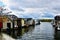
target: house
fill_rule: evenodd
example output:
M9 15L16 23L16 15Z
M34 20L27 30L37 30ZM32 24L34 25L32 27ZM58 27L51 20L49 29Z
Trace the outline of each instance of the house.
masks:
M54 18L55 28L55 30L60 30L60 15L56 15Z
M11 28L17 27L17 18L19 18L15 15L6 15L10 20L11 22L12 20L12 25L13 27Z
M35 23L34 19L30 18L27 18L27 25L30 26L34 26L35 24Z
M13 27L13 26L17 25L17 17L14 15L4 15L2 19L3 21L2 20L3 25L3 29L7 29L8 28L12 29ZM13 23L14 23L14 24L13 25Z
M17 23L18 27L24 27L25 25L25 20L22 18L17 18Z
M35 25L35 21L31 18L18 18L17 21L18 27L27 27Z
M3 19L3 29L12 28L13 27L12 22L8 17L4 16Z
M40 19L35 19L35 25L39 25L40 23Z

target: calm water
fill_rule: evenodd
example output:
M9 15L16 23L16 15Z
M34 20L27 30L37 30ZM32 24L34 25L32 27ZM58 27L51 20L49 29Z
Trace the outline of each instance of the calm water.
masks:
M28 32L22 35L22 38L16 40L54 40L55 37L53 37L57 35L54 34L54 32L55 34L54 29L51 24L52 23L46 22L42 22L40 25L36 25L34 29L32 28L30 28Z

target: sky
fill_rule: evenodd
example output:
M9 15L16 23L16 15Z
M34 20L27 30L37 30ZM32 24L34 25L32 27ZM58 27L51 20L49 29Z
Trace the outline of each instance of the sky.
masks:
M21 18L36 18L37 20L37 18L41 19L46 18L53 18L57 15L60 15L60 0L0 0L0 6L7 8L11 11L13 12L10 14L15 14L17 16Z

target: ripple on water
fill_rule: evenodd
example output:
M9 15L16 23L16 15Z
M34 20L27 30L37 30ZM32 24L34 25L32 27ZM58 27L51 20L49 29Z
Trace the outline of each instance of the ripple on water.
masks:
M47 23L45 23L44 21L43 23L40 23L42 24L34 27L36 28L32 31L29 31L22 36L21 40L54 40L54 31L52 30L54 30L50 23L45 22Z

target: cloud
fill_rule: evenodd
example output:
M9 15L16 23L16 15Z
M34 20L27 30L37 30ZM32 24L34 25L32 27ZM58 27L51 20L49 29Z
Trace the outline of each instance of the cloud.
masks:
M13 6L23 7L28 8L35 8L48 7L48 8L51 7L58 6L60 3L60 1L59 0L55 1L57 0L16 0L18 1L14 0L6 0L6 2L5 3L10 6L12 5Z
M60 0L1 0L5 5L5 6L11 10L12 11L14 12L12 13L20 17L26 17L39 18L45 17L49 18L53 18L56 14L57 16L57 12L59 16L60 12Z
M16 11L20 11L24 12L24 9L15 7L10 7L10 9Z

